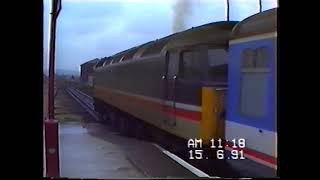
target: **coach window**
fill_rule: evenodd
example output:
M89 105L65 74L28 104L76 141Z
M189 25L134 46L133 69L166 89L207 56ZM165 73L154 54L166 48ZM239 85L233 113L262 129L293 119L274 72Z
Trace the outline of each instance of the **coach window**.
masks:
M241 62L241 68L243 69L250 68L254 68L254 61L255 51L252 49L246 49L242 52L241 59L242 57Z
M225 49L209 49L208 52L209 73L209 80L217 82L226 82L227 80L227 63L228 55Z
M266 114L267 106L267 79L269 74L268 63L267 49L264 47L260 48L254 49L246 49L242 52L241 61L241 70L240 104L240 110L242 114L252 117L262 117Z
M263 47L256 49L256 68L262 69L266 69L268 68L267 49L266 47Z
M200 70L199 63L195 57L195 55L194 51L185 51L180 55L181 59L180 63L179 74L182 79L189 80L199 80L200 78Z

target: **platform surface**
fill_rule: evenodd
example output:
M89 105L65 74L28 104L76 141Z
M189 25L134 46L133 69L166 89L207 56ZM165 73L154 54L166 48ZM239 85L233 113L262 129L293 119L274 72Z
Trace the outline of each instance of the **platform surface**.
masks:
M127 158L126 153L122 151L119 147L113 144L99 139L95 137L88 134L86 129L79 124L75 123L60 124L59 132L60 140L60 165L61 169L60 176L68 178L92 178L96 179L105 178L143 178L144 176L137 168L133 166Z
M153 178L151 177L166 178L174 177L183 178L195 178L198 177L168 157L151 143L132 138L124 137L115 132L110 131L104 126L98 123L88 123L84 124L75 122L71 122L67 123L61 123L59 126L60 150L60 166L61 170L60 175L63 178L91 178L98 179L121 178Z

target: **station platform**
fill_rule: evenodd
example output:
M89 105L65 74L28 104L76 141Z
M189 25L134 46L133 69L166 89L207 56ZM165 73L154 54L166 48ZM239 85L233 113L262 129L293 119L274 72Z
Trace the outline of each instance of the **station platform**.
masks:
M122 178L133 177L131 178L146 177L135 167L134 167L126 157L126 154L117 146L113 144L99 139L95 137L88 134L86 129L77 123L67 124L61 124L59 129L60 143L60 166L61 170L60 175L61 177L70 178L92 178L96 179L105 178Z
M97 123L64 122L59 124L60 160L60 178L86 178L95 179L130 178L150 178L154 177L163 178L178 177L193 178L198 177L165 155L156 147L152 143L146 142L131 138L121 136L115 132L109 131L107 127Z

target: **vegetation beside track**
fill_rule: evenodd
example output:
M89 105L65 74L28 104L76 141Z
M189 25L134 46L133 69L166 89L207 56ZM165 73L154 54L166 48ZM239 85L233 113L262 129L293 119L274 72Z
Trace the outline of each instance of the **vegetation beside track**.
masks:
M80 122L84 122L84 118L82 115L84 110L80 108L76 101L67 93L66 88L71 87L69 86L76 87L83 87L78 82L72 81L66 78L62 77L57 77L56 80L55 102L55 118L60 122L58 123L65 122L73 121ZM47 116L48 110L48 81L45 77L44 79L43 86L43 118L44 120Z
M55 98L55 118L60 122L74 121L79 122L84 122L84 118L81 114L83 110L79 109L78 105L75 101L68 93L66 89L71 86L74 86L76 83L67 79L61 78L62 79L57 79L57 94Z

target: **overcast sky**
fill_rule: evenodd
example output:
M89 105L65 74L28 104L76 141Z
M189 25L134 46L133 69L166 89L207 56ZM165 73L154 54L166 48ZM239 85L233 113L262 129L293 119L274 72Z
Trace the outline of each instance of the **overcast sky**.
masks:
M177 16L184 21L186 29L208 23L218 21L226 20L226 0L183 0L179 7L176 7L178 0L62 0L62 9L59 16L57 24L56 55L56 68L74 71L79 71L79 66L86 61L111 55L137 45L159 38L169 35L174 32L174 24L177 24ZM230 20L234 20L238 21L256 13L259 11L259 0L230 0ZM44 0L44 69L48 68L48 33L50 18L51 4L51 0ZM277 0L262 0L263 11L277 6Z

